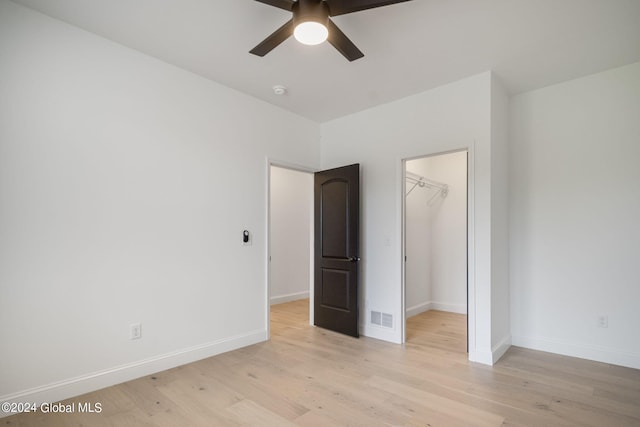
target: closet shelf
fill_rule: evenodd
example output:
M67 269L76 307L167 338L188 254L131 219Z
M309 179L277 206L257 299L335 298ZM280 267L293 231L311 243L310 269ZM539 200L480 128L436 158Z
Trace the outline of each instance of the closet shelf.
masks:
M448 185L407 171L405 177L407 183L411 184L411 188L406 192L406 197L416 188L420 188L431 189L435 188L437 190L426 203L430 206L438 195L444 198L448 195L449 189Z

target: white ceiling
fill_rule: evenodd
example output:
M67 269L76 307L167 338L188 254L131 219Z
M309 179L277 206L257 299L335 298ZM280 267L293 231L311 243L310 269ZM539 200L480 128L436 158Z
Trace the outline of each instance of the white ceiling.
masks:
M303 46L290 38L262 59L247 52L290 18L291 13L250 0L14 0L19 3L278 106L318 122L323 122L400 98L488 70L494 70L512 94L531 90L640 60L640 0L417 0L332 18L342 30L364 53L366 57L350 63L327 43L315 47ZM277 84L288 87L288 95L277 97L271 87Z

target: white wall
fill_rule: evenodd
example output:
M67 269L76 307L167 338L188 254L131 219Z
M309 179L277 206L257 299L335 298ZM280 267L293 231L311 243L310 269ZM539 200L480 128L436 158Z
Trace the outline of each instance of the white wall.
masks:
M5 0L0 1L0 293L0 400L55 400L262 340L266 338L266 157L272 157L311 167L319 167L319 125ZM142 340L129 341L129 324L142 321ZM253 232L253 246L241 246L241 234L245 228Z
M407 196L406 205L406 308L408 316L431 309L462 313L467 313L467 151L463 151L411 160L406 163L407 170L430 179L447 184L449 189L447 197L436 196L429 206L427 203L438 190L417 187ZM427 278L420 277L426 273Z
M271 259L270 270L270 297L271 305L309 297L311 250L311 243L313 200L313 174L279 167L271 166L270 183L270 255Z
M511 101L510 207L511 289L513 344L522 346L633 367L640 368L640 342L637 331L640 320L640 252L637 247L640 240L640 62L631 65L516 96ZM596 321L598 315L608 315L609 328L597 328Z
M466 152L458 152L429 158L428 175L437 181L446 183L449 187L449 193L446 198L437 197L432 205L435 215L432 216L433 243L432 250L432 274L433 288L432 301L434 309L463 313L467 312L467 274L466 270L467 256L467 235L466 231L467 213L467 196L466 192L467 176Z
M509 119L509 101L507 93L497 76L492 75L491 84L491 232L491 281L492 285L491 302L492 352L494 360L499 359L508 349L512 343L511 332L509 276L509 177L508 173L509 167L508 159L509 147L508 137Z
M426 155L469 147L470 155L473 228L470 232L470 276L469 317L470 359L490 364L494 362L491 333L491 121L491 73L484 73L463 80L323 124L322 129L322 167L327 168L358 162L362 169L362 199L361 246L362 250L361 303L363 334L369 336L396 342L402 342L401 320L403 308L401 278L402 256L401 240L402 160ZM368 322L371 309L394 315L394 329L380 328Z
M416 187L405 197L405 253L406 257L405 268L405 296L406 316L410 317L431 309L432 293L433 286L431 277L432 269L431 253L433 245L432 231L431 208L426 203L433 191L425 188ZM427 158L406 161L406 170L421 176L426 176L425 165ZM406 190L409 191L414 184L407 182Z

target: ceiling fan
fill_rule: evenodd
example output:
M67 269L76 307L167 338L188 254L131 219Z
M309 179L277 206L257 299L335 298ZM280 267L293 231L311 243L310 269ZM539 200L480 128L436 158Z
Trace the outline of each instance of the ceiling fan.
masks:
M365 56L355 45L333 22L330 17L341 15L403 2L411 0L277 0L255 0L262 3L293 12L293 17L249 52L258 56L264 56L292 35L303 44L314 45L322 43L326 40L336 48L350 62Z

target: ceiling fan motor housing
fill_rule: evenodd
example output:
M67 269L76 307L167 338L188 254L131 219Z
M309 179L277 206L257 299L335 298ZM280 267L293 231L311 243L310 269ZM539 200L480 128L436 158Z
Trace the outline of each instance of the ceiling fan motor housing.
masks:
M292 5L293 17L293 24L295 28L299 23L310 22L316 22L321 24L326 27L328 26L329 14L329 8L326 2L322 0L299 0Z

